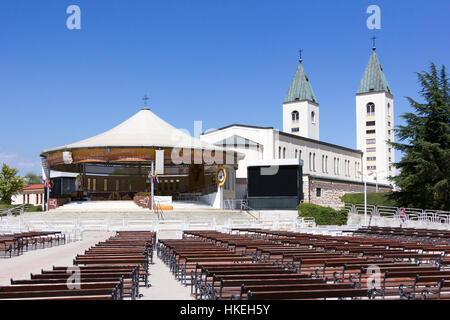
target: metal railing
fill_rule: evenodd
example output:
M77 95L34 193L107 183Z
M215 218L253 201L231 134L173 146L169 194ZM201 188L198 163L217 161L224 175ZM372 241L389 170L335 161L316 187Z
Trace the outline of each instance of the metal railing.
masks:
M33 231L62 231L67 234L70 234L72 239L81 240L85 231L100 231L109 232L123 230L138 230L171 231L176 232L177 236L180 236L184 230L213 230L229 232L232 228L256 228L302 232L307 229L311 230L317 227L313 218L280 218L280 217L261 219L261 220L250 218L230 218L219 223L215 218L209 219L199 219L179 220L173 219L167 220L145 219L121 219L121 220L109 218L101 219L92 219L86 218L51 220L29 220L21 218L7 219L0 221L0 233Z
M389 218L401 221L429 222L433 223L450 224L450 211L432 210L428 209L410 208L405 208L405 215L403 219L401 214L402 208L395 207L383 206L367 205L367 214L373 217L380 217ZM364 214L364 204L346 204L345 207L348 213L357 214Z
M9 217L15 215L22 215L25 211L26 207L30 205L24 204L20 205L7 209L0 211L0 217L4 217L5 216Z
M157 214L158 220L164 220L164 214L161 206L159 201L155 200L153 202L153 212Z

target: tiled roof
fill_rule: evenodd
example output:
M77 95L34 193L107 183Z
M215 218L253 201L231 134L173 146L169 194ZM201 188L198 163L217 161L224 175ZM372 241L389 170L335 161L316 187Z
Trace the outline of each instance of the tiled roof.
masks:
M318 103L317 99L314 93L308 77L305 72L301 62L300 62L297 69L287 94L285 98L284 103L306 100L316 103Z
M27 186L23 189L26 190L31 190L40 189L44 189L44 184L32 184Z
M374 50L373 51L360 83L357 93L364 93L385 91L386 92L391 93L389 85L385 76L381 65Z

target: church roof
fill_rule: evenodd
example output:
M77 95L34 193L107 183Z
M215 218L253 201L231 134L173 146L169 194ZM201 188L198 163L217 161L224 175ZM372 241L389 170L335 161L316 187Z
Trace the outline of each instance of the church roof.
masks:
M308 77L307 76L302 65L301 60L297 69L287 94L285 98L284 103L306 100L316 103L318 103L317 99L314 93Z
M258 147L262 146L258 143L249 139L242 137L238 135L233 135L229 137L216 142L216 143L213 144L217 146L229 147L233 147L241 146L250 147L250 146L254 147Z
M360 83L357 93L361 93L376 92L384 91L392 94L389 85L385 76L381 65L376 54L375 49L374 49L370 58L368 65L367 65Z

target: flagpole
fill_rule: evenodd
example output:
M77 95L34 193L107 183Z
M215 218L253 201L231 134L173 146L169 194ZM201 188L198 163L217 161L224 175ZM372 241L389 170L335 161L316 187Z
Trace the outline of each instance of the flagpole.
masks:
M154 181L153 177L154 171L154 163L152 160L151 165L151 170L152 174L151 181L151 209L153 212L154 195Z

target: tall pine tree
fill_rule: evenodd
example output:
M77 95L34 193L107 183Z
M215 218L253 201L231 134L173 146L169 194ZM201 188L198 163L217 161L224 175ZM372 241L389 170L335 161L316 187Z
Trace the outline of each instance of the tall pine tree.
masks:
M407 98L415 112L407 113L401 116L406 121L406 125L399 126L394 130L400 142L390 143L394 148L403 152L403 159L393 165L399 170L399 174L390 179L401 188L402 192L394 192L392 196L403 206L430 209L450 210L450 173L449 169L450 161L450 98L447 73L444 65L439 72L434 63L430 63L430 70L426 72L416 73L422 88L419 93L424 98L424 103L420 103L407 96Z

